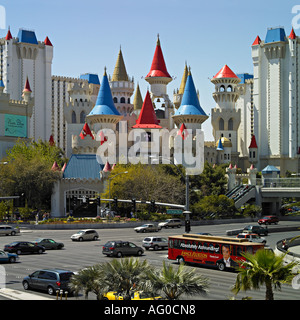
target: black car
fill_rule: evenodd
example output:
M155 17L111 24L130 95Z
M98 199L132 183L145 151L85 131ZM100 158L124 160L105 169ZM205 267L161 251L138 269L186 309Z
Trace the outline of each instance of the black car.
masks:
M121 257L124 255L136 255L141 256L144 252L143 248L140 247L135 245L134 243L126 241L109 241L103 246L103 250L102 253L106 255L111 256Z
M254 233L260 235L266 235L264 236L268 235L268 229L261 226L257 226L250 225L246 226L243 230L243 232L247 232Z
M70 280L74 273L68 270L56 269L41 269L43 270L38 270L29 275L24 278L22 283L25 290L34 289L43 291L47 291L51 295L55 294L57 290L61 290L70 292L69 284Z
M46 249L42 246L40 246L28 241L19 241L17 242L13 242L9 244L4 246L4 251L12 253L15 253L19 255L23 253L36 253L40 254L44 252L45 250Z

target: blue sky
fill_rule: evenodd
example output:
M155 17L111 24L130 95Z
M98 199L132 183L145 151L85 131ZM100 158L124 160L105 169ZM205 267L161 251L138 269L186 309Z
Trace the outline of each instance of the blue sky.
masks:
M35 30L38 40L43 41L47 35L54 46L53 75L76 77L85 72L98 73L101 82L105 65L108 73L112 75L120 46L121 46L128 74L140 85L142 96L145 96L148 84L143 78L150 69L158 32L169 75L176 77L168 86L168 93L172 101L173 90L179 88L184 68L185 62L190 65L195 85L200 93L200 103L205 112L210 116L210 110L216 105L211 95L215 88L209 80L226 64L236 73L252 73L251 45L258 34L263 40L269 27L283 26L288 36L291 30L293 18L297 20L297 14L300 10L296 6L300 6L300 1L284 0L254 0L250 1L230 0L203 1L199 0L153 0L149 1L139 0L88 0L82 1L72 0L0 0L0 4L6 9L6 30L0 29L0 37L5 36L9 25L13 36L17 35L19 28ZM213 140L211 131L210 118L203 126L205 133L205 140ZM295 29L296 35L300 35L300 29ZM296 13L292 13L293 7Z

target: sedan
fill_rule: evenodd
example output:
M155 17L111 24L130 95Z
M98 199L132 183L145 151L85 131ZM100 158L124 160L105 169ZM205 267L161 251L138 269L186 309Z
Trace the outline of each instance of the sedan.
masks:
M35 240L32 242L36 245L39 245L45 247L46 250L51 249L62 249L64 246L64 244L60 242L57 242L51 239L41 238L39 238Z
M257 223L262 224L270 224L272 223L276 224L280 221L279 220L277 216L265 216L257 221L259 222Z
M157 232L162 228L160 228L154 224L143 224L143 225L135 228L133 229L137 232Z
M0 250L0 263L5 262L12 263L16 262L19 258L17 254L9 253L5 252L2 250Z
M240 233L235 237L242 239L246 239L250 242L253 242L266 244L266 242L267 242L265 238L261 237L260 236L256 234L246 233Z
M5 251L11 253L16 253L19 255L23 253L38 253L40 254L44 252L45 250L46 249L42 246L36 245L31 242L27 241L20 241L18 242L13 242L7 245L5 245L4 250Z

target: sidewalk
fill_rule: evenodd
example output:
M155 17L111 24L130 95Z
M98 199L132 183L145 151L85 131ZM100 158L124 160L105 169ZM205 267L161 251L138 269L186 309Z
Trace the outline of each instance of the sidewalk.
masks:
M55 298L48 298L44 297L31 293L21 291L7 288L0 288L0 295L9 299L14 300L55 300Z

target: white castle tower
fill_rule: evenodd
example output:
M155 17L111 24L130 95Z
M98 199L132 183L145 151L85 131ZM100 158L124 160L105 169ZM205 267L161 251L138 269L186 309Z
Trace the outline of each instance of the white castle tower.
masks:
M17 100L21 100L22 96L22 92L28 76L34 100L33 114L30 120L29 133L29 137L36 140L40 139L48 141L51 134L51 103L52 99L51 84L51 73L53 54L53 47L48 37L42 42L37 40L36 36L34 31L20 29L17 37L13 37L9 29L5 38L0 39L0 47L3 54L3 58L0 63L1 76L5 87L5 93L10 94L11 99Z
M259 157L257 167L262 170L267 164L279 167L283 175L288 170L294 172L299 172L300 136L300 113L298 105L299 103L299 85L300 81L299 62L300 42L293 29L287 38L284 28L278 27L268 29L264 42L258 35L252 45L252 57L254 69L254 88L253 93L254 115L254 133L258 143L258 151Z
M215 92L213 93L213 97L216 102L216 107L211 110L211 121L213 128L213 134L216 141L223 137L227 138L232 144L231 159L236 165L238 162L238 140L237 133L241 118L241 110L236 109L235 105L239 95L237 87L241 80L236 75L226 64L213 78L211 81L215 86Z

